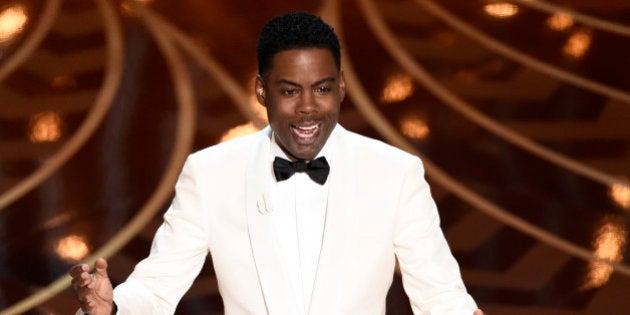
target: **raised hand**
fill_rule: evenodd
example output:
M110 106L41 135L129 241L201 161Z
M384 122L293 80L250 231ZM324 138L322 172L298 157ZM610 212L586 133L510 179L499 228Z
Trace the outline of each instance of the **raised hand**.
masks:
M72 278L71 284L83 311L92 315L108 315L112 314L113 304L113 291L111 282L107 274L107 263L105 259L100 258L95 261L94 272L90 272L90 267L86 264L79 264L74 266L70 269L69 273Z

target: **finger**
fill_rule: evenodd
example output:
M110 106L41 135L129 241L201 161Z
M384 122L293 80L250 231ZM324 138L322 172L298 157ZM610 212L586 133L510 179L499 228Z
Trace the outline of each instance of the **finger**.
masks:
M90 273L86 272L82 272L78 277L74 278L72 283L73 283L74 288L79 290L83 288L91 288L95 282L93 278Z
M106 260L102 258L98 258L95 262L95 269L94 273L98 276L105 277L103 278L108 278L107 270L108 264Z
M72 277L71 283L75 291L80 288L84 287L90 284L91 282L91 278L88 272L82 272L82 273L73 278Z
M90 288L95 288L97 282L96 277L94 273L90 273L89 275L88 273L89 280L87 282L87 287Z
M71 285L74 291L76 291L80 288L84 286L83 280L79 277L75 278L74 277L71 281Z
M69 272L70 276L74 278L80 275L81 273L89 271L89 266L86 264L79 264L72 267Z

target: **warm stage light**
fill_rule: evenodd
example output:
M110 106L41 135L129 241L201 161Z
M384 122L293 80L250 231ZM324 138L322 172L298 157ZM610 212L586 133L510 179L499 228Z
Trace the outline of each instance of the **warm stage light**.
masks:
M512 17L516 15L519 11L519 7L514 4L506 2L497 2L495 3L489 3L484 6L484 11L489 15L493 17L503 19Z
M59 257L67 261L76 262L81 260L88 255L90 251L88 246L85 240L82 236L76 235L70 235L63 238L58 241L55 247L55 251Z
M53 78L50 83L51 86L57 89L63 90L67 90L73 88L75 88L77 85L76 79L72 76L68 75L60 75Z
M406 115L400 120L399 125L401 132L406 136L414 140L420 140L425 138L430 134L430 130L425 121L421 118L417 116L413 115Z
M572 17L568 14L560 12L557 12L548 18L546 22L547 25L550 29L558 31L563 31L569 28L574 25L574 21Z
M397 73L389 76L384 87L380 98L381 102L386 103L391 103L403 101L413 95L414 89L413 83L413 79L409 75L401 73Z
M612 199L624 209L630 209L630 183L626 184L615 184L611 187L610 192Z
M571 35L567 41L563 48L563 52L565 55L575 59L579 59L583 57L589 49L591 44L592 38L591 32L586 30L580 30Z
M604 218L603 223L595 233L593 242L594 248L594 254L599 258L614 262L620 262L623 258L623 253L626 244L627 230L624 218L609 216ZM589 270L584 283L581 287L584 290L586 290L600 287L608 281L614 269L608 264L600 262L591 262L589 265Z
M46 111L36 114L30 118L30 122L29 139L33 142L37 143L48 142L56 142L62 137L62 131L63 121L57 113L52 111Z
M0 42L8 41L9 40L21 32L22 32L28 20L24 7L20 5L15 5L10 7L9 7L0 12Z

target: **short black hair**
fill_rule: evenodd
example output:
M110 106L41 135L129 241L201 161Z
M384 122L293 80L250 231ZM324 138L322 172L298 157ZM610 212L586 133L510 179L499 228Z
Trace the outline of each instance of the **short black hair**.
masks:
M319 17L306 12L293 12L277 16L270 20L263 28L257 43L258 72L260 76L265 77L272 66L275 54L286 50L308 48L324 48L329 50L332 54L338 69L341 67L340 60L340 46L338 38L333 29Z

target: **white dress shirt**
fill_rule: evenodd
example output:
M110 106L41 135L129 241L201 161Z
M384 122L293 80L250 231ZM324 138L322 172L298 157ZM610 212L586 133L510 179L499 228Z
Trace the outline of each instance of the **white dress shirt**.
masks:
M303 310L303 314L308 314L312 294L321 250L326 214L328 195L328 181L323 185L316 184L305 172L296 172L293 176L286 180L277 183L274 178L270 186L270 201L273 208L272 216L286 269L294 292L298 309ZM277 156L288 160L286 155L278 145L272 135L271 162ZM325 156L326 144L318 156Z

